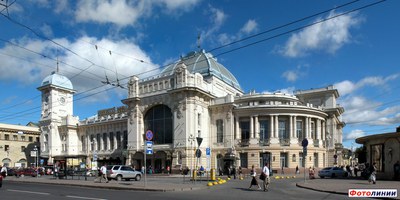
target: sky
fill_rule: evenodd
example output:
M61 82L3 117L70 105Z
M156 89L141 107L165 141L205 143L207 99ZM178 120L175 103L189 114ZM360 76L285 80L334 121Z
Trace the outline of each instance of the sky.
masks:
M128 96L126 89L103 84L107 77L112 82L119 80L121 86L125 85L129 76L135 75L146 78L156 75L168 64L178 60L181 56L201 48L210 53L236 77L245 93L254 90L258 92L282 92L290 94L297 90L304 90L332 85L339 90L340 96L337 103L346 110L341 119L347 124L343 130L343 143L346 148L356 147L355 138L372 134L392 132L400 125L400 34L399 13L400 1L390 0L385 1L371 0L356 1L350 0L250 0L150 0L101 0L97 1L73 0L1 0L0 6L0 123L18 124L25 125L29 122L37 122L40 118L40 93L37 89L43 79L58 67L60 73L71 80L75 90L74 114L82 119L95 115L98 110L124 105L120 101Z

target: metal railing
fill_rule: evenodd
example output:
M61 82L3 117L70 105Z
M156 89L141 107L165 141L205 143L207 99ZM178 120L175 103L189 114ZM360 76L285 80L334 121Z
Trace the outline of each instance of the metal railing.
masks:
M240 139L238 143L239 146L249 146L250 142L249 139Z
M259 141L259 145L262 146L269 146L270 144L270 139L269 138L267 139L260 139Z
M290 144L290 138L279 138L279 144L282 146L289 146Z

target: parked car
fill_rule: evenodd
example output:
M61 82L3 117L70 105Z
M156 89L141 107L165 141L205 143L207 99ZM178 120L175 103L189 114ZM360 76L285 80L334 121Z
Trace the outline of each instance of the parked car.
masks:
M120 181L123 179L127 180L134 179L137 181L140 181L141 179L141 175L142 175L140 171L135 171L132 167L123 165L115 165L110 167L111 171L110 169L109 174L107 174L108 178L113 179Z
M348 172L341 168L337 167L326 167L328 168L324 168L318 172L318 176L321 178L328 177L334 178L335 177L348 177Z
M7 176L15 176L16 174L16 170L12 168L8 168L7 166Z
M0 176L0 189L2 186L3 177L1 176Z
M16 176L30 176L35 177L37 176L37 172L34 169L30 168L23 168L25 169L21 169L17 170L16 174L18 175Z

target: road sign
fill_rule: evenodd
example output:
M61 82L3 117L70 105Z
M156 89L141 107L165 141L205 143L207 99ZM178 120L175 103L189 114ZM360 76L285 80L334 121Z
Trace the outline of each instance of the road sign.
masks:
M197 149L196 152L196 157L199 158L201 157L202 151L199 149Z
M308 141L305 137L302 141L302 145L303 147L307 147L308 145Z
M199 146L200 146L203 140L204 139L200 137L196 137L196 138L198 145Z
M210 153L210 148L208 148L210 147L206 148L206 156L209 157L211 152Z
M93 157L93 161L97 161L98 157L97 154L94 154Z
M153 132L151 130L147 130L145 135L147 140L149 140L149 141L153 139Z
M44 159L40 159L40 164L43 165L44 163Z
M151 149L146 149L146 154L153 154L153 150Z
M148 149L152 149L153 143L152 141L146 141L146 148Z

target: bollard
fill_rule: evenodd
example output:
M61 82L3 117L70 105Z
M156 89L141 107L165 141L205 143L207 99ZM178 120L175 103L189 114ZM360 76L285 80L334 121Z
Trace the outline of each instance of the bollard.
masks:
M213 167L211 170L210 177L211 175L211 180L214 181L216 180L216 175L215 170Z

